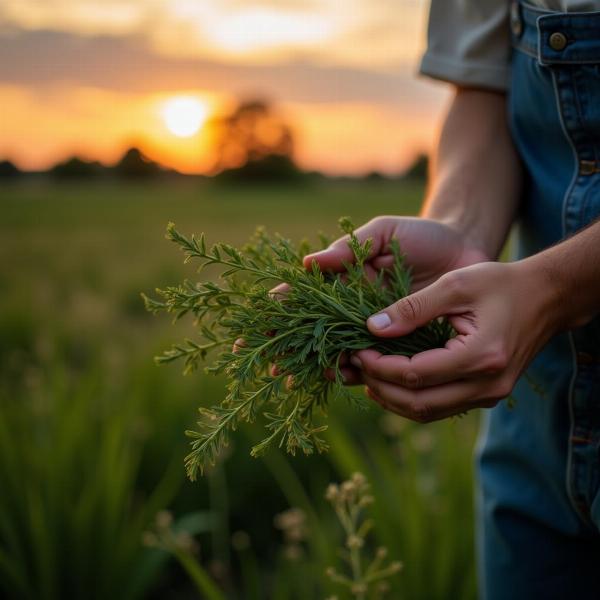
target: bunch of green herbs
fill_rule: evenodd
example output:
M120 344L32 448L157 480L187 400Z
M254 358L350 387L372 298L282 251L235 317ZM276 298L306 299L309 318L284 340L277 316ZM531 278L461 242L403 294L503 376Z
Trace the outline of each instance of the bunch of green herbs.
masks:
M343 384L340 357L370 347L382 353L410 356L429 349L443 346L454 332L446 321L436 320L406 336L395 338L378 338L369 332L365 323L368 317L410 293L411 277L397 240L391 241L389 250L395 258L392 268L379 271L374 279L368 277L364 266L372 250L372 239L360 243L348 218L341 218L340 226L347 236L355 261L345 265L345 273L323 273L315 262L306 270L301 262L311 249L306 241L297 246L281 236L270 237L260 228L249 243L239 250L223 242L207 248L204 236L187 238L169 224L166 237L180 246L188 261L199 261L198 272L212 266L222 269L219 282L208 280L200 282L185 281L180 285L157 291L161 299L145 298L147 308L154 313L163 311L173 314L176 320L192 313L198 337L174 346L156 359L159 364L183 359L186 372L192 372L209 353L217 355L206 371L226 375L229 380L226 397L219 406L200 408L199 431L186 432L192 439L192 449L185 462L191 480L216 458L231 433L241 421L253 422L262 415L266 421L267 437L251 449L256 457L274 443L294 455L298 449L306 454L326 450L327 446L321 435L327 427L317 422L331 400L359 401ZM283 283L290 287L284 295L271 293L273 286ZM336 375L332 381L322 376L327 368Z

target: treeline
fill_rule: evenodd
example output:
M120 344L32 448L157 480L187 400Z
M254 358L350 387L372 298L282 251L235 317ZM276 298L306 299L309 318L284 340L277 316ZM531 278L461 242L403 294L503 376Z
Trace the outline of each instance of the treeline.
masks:
M272 105L262 100L253 100L239 103L230 113L213 118L206 125L211 130L213 163L206 176L225 181L240 182L262 182L302 180L325 178L323 174L316 172L305 172L299 168L294 158L295 150L295 137L293 128L286 122ZM95 161L88 161L78 157L72 157L51 167L43 174L59 179L88 179L109 177L128 178L146 178L181 175L176 171L165 167L150 159L138 148L132 147L113 165L107 166ZM357 178L373 182L394 179L425 180L429 163L425 155L419 155L408 170L395 176L372 172ZM0 177L7 178L22 176L21 171L10 161L2 161L0 165Z
M148 158L137 148L128 149L121 159L113 165L107 166L97 161L90 161L77 157L73 157L58 163L47 170L34 172L21 170L10 160L0 160L0 180L18 179L22 177L43 176L63 180L94 179L112 178L137 179L160 177L185 177L203 179L208 177L204 175L184 175L174 170L165 167ZM277 181L309 179L332 179L326 175L316 171L308 172L298 169L294 163L277 157L270 157L262 161L250 163L244 166L225 170L209 177L222 181L240 182L259 181ZM428 167L428 157L420 154L407 171L394 175L390 175L375 171L353 177L339 177L335 179L363 180L372 183L398 180L425 181Z
M82 179L111 177L140 178L171 174L178 174L177 172L166 168L148 158L137 148L133 147L127 150L119 160L113 165L107 166L97 161L89 161L76 156L60 162L51 167L47 170L33 173L19 170L17 166L7 160L0 162L0 177L15 177L34 174L45 175L59 179Z

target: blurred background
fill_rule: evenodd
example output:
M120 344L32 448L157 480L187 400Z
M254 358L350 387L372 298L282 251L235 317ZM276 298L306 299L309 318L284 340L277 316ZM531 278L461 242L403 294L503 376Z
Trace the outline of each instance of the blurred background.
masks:
M258 425L243 427L219 464L197 483L187 482L182 463L189 446L183 430L194 428L198 407L220 402L226 382L200 373L183 377L179 365L156 367L152 357L193 331L188 320L174 325L147 313L139 295L195 276L163 234L169 220L186 234L205 232L208 240L242 244L259 224L296 240L322 231L335 235L337 218L347 214L358 224L380 214L417 214L423 197L428 155L434 143L448 90L415 76L424 43L427 1L421 0L0 0L0 598L19 599L122 598L297 599L382 597L386 589L354 592L324 575L329 566L345 572L340 552L346 536L325 496L327 485L361 471L369 481L374 502L367 511L374 524L363 551L368 555L385 545L390 559L403 562L403 570L386 580L388 598L474 598L471 456L477 424L471 417L422 427L373 409L363 415L344 405L330 407L328 455L292 458L275 451L258 460L249 457L249 448L263 433Z

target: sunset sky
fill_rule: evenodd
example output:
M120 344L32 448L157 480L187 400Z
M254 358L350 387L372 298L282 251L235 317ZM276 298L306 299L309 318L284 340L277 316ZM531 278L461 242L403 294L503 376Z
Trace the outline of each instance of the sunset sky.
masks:
M337 174L356 174L376 169L393 173L405 167L417 152L430 148L447 94L445 87L414 76L424 41L427 4L424 0L0 0L0 158L9 158L25 169L40 169L73 154L110 163L127 147L136 143L153 159L186 172L203 172L211 162L209 134L201 125L211 116L229 110L237 99L264 98L273 102L293 126L297 141L296 158L302 167Z

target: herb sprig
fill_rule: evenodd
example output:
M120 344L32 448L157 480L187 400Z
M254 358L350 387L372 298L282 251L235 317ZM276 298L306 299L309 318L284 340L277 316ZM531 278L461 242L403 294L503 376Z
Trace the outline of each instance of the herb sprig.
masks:
M329 401L343 399L356 403L361 402L344 387L340 366L340 356L370 347L384 353L410 356L425 350L443 346L454 332L446 321L434 321L404 337L388 339L374 337L366 328L365 321L369 316L410 293L411 277L398 243L393 239L389 249L395 258L393 268L379 271L374 281L367 278L364 266L371 252L372 239L360 244L349 219L341 218L340 223L355 258L353 264L347 264L345 274L322 273L315 262L308 271L302 265L302 258L311 250L306 242L297 247L281 236L270 237L260 228L249 243L240 250L221 242L208 249L204 235L188 238L168 224L166 237L181 247L185 254L185 262L197 260L199 273L213 264L222 269L219 283L209 280L196 283L186 280L180 285L157 291L161 299L144 298L149 311L173 313L175 320L192 313L198 336L176 345L155 360L160 364L183 359L186 373L194 371L210 352L216 353L216 359L205 371L225 374L229 380L226 397L219 406L200 408L199 430L186 432L192 439L192 449L185 461L187 472L192 481L208 465L213 463L231 433L241 421L253 422L262 415L266 421L267 437L251 449L252 456L259 456L274 443L294 455L299 449L305 454L324 451L327 446L321 435L327 426L316 423L316 413L324 413ZM280 282L290 285L284 297L269 291ZM335 374L334 382L324 378L323 371L329 367ZM275 374L270 369L272 364L278 365Z

